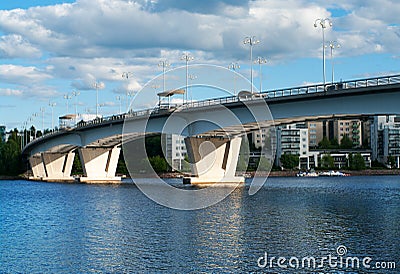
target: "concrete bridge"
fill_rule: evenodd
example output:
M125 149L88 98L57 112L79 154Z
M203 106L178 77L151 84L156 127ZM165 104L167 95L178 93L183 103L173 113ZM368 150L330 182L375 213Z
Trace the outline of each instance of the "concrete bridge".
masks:
M79 179L83 182L95 182L120 180L115 174L122 143L126 143L149 134L164 133L178 133L186 137L186 146L192 163L192 176L187 180L192 183L219 182L237 182L245 180L235 175L242 134L265 127L300 121L343 117L400 114L400 75L388 76L348 81L329 85L313 85L277 90L254 94L242 92L240 96L234 96L189 103L176 108L162 109L158 108L124 114L82 123L73 128L66 129L39 137L24 147L23 152L29 159L34 179L52 181L72 181L71 172L75 152L78 151L85 175Z

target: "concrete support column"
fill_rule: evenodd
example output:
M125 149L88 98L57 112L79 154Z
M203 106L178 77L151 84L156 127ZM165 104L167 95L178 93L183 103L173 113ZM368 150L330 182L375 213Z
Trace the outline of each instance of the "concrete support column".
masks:
M41 154L36 154L30 157L29 156L29 161L33 175L33 176L28 179L36 180L40 180L45 177L46 177L46 174Z
M51 181L65 181L74 180L71 176L71 172L74 159L75 153L72 152L68 153L41 153L42 160L46 174L46 177L42 180Z
M70 181L74 180L71 176L71 171L75 154L74 152L66 153L52 153L44 152L46 153L37 154L29 158L33 174L32 179L48 181Z
M239 137L231 139L214 137L206 137L202 138L190 137L185 139L188 155L191 163L192 177L184 178L184 183L188 184L215 183L239 183L244 182L244 177L239 177L235 176L236 169L240 150L241 138Z
M112 148L79 148L79 154L82 165L84 176L80 178L80 182L95 183L107 183L111 182L120 181L121 178L115 176L119 157L121 149L120 147L116 147Z

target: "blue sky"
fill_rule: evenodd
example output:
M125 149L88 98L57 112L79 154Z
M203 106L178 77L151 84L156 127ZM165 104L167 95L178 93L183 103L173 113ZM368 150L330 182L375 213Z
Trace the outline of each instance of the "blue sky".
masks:
M249 47L242 42L245 36L256 36L261 42L253 47L253 55L265 57L268 61L262 68L263 88L270 90L274 89L322 82L322 30L313 26L316 19L330 18L333 26L325 30L326 41L336 41L342 46L334 50L335 80L346 80L399 73L400 15L400 3L395 0L366 1L356 0L339 1L327 0L291 0L287 1L273 0L206 0L202 1L192 0L181 1L175 0L110 0L30 1L15 0L0 2L0 124L12 128L21 128L25 120L41 129L40 109L44 108L44 121L46 129L51 126L51 108L48 103L55 103L54 118L67 113L67 100L70 113L74 112L76 101L78 113L94 113L96 108L94 82L102 83L99 95L100 111L104 116L119 112L119 98L124 98L127 89L135 93L161 72L158 62L166 58L174 69L185 64L181 59L182 53L188 51L195 59L190 64L207 64L227 67L232 61L241 64L238 73L249 79ZM330 53L327 49L326 68L327 81L331 81L331 64ZM254 65L254 86L259 87L258 66ZM80 94L77 98L66 100L64 96L73 92L78 90ZM160 91L160 79L149 84L155 87L154 92ZM132 72L131 78L123 79L122 72ZM198 99L215 95L207 93L193 99ZM155 96L149 96L149 106L153 103ZM194 81L202 82L207 81L203 76Z

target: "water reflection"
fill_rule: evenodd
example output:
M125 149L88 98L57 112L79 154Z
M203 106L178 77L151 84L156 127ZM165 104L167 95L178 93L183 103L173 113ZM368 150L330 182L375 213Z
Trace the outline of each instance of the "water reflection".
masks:
M377 260L397 260L400 256L399 244L400 234L400 182L397 177L355 177L339 179L270 178L261 190L253 196L248 195L248 185L237 189L226 199L220 203L203 210L189 211L174 210L160 206L146 197L132 184L113 186L77 185L24 182L0 182L0 221L2 225L0 232L0 272L55 272L59 273L120 272L239 272L260 271L256 260L266 252L272 256L323 256L334 253L338 245L346 245L351 256L369 256ZM296 271L296 273L307 273L311 271Z

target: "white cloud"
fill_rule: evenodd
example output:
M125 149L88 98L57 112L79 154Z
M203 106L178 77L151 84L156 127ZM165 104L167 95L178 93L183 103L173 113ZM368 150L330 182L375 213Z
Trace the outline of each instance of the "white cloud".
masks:
M333 29L326 29L327 40L338 40L343 47L338 52L338 56L351 56L370 53L386 53L397 54L400 40L400 2L393 0L372 1L350 0L345 1L321 0L312 1L300 0L256 0L252 1L230 0L179 1L173 0L152 1L146 0L129 1L123 0L77 0L77 3L12 10L0 10L0 30L4 35L0 40L0 56L8 58L36 58L42 56L41 61L48 66L42 70L36 68L37 64L22 66L9 64L0 66L0 80L10 84L31 86L40 83L43 88L49 80L55 78L64 79L77 89L93 89L92 85L96 80L103 82L107 86L109 82L121 82L114 92L121 93L128 88L135 91L162 70L156 66L160 58L167 58L175 66L183 65L179 59L183 50L189 50L196 59L195 63L208 63L224 65L237 60L242 63L248 63L248 48L241 42L245 36L256 35L262 42L254 47L254 56L260 55L266 57L273 64L299 58L317 57L321 55L321 30L312 27L316 18L331 17L334 24ZM134 75L128 84L121 81L121 73L130 70ZM344 10L340 17L332 17L331 9ZM51 91L52 87L45 89Z
M0 88L0 96L20 96L24 93L20 90L12 89L8 88Z
M0 58L37 58L41 56L40 50L33 46L27 41L23 39L21 35L12 34L10 35L2 36L0 39Z
M14 84L22 84L26 85L31 86L35 84L51 78L51 76L45 71L43 71L33 66L22 66L10 64L0 65L0 79L3 83Z

